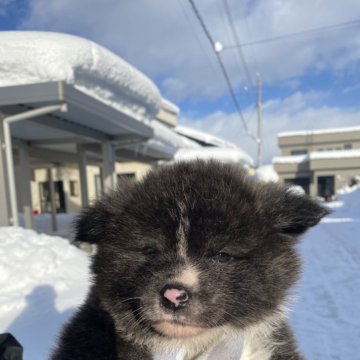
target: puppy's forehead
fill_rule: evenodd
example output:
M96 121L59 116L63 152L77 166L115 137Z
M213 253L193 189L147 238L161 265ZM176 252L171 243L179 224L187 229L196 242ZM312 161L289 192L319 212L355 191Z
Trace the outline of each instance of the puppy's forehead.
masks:
M179 219L178 226L176 232L176 242L177 246L176 247L178 256L184 260L188 259L187 258L188 244L188 239L190 227L190 222L186 206L183 202L179 202L178 204L179 212Z

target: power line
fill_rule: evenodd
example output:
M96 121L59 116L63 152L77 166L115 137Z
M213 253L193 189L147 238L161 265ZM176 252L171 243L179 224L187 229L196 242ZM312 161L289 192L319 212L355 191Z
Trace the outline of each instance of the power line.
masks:
M240 40L234 24L234 20L233 20L229 6L228 0L222 0L222 1L224 5L226 16L230 25L230 28L234 39L237 46L236 48L238 52L238 54L240 58L247 77L250 84L254 87L255 87L252 78L250 74L249 68L247 63L243 52L241 48Z
M217 77L221 77L219 70L216 66L216 65L208 55L209 55L205 48L204 49L203 43L200 38L198 33L195 29L194 23L191 20L188 14L182 1L183 0L178 0L178 3L184 15L184 16L191 27L195 35L197 41L203 53L209 64L209 66L213 69L211 70L219 76Z
M360 19L356 19L351 21L342 23L325 26L316 28L308 29L303 31L286 34L277 36L270 38L266 38L249 42L247 43L239 44L228 46L224 46L224 50L236 48L240 48L250 46L262 44L271 42L275 42L280 40L287 39L293 37L301 36L312 33L321 32L332 31L341 29L344 30L351 27L360 26Z
M236 109L242 122L244 128L247 134L250 135L246 122L237 99L228 74L219 52L214 51L218 62L228 87L229 92L234 103ZM205 24L193 0L189 0L193 11L199 22L211 46L213 50L215 42Z

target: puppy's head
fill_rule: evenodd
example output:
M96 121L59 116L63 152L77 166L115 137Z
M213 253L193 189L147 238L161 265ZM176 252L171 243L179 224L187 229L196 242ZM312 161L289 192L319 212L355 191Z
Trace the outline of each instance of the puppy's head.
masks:
M140 183L122 184L116 192L106 196L83 213L77 224L77 240L98 244L98 251L93 261L94 290L104 306L114 319L117 329L138 341L156 337L179 338L199 335L213 329L228 325L242 330L258 322L277 311L286 298L299 273L299 260L294 250L297 240L308 228L317 224L328 211L307 197L295 194L283 187L275 184L262 184L248 178L245 173L236 167L215 162L202 162L198 161L162 167L151 172Z

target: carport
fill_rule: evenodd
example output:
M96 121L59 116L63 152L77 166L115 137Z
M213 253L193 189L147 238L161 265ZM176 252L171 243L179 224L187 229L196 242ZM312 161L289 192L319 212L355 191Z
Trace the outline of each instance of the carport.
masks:
M41 164L64 163L73 162L79 165L82 206L87 205L88 197L87 193L86 164L100 161L102 165L102 181L105 192L116 185L115 160L134 159L145 161L170 160L173 154L171 150L159 145L145 142L153 136L153 130L151 126L93 97L62 81L42 83L0 87L0 143L1 147L0 162L0 226L18 225L18 210L24 211L27 227L31 227L31 196L30 185L32 168ZM15 179L14 160L20 165L20 179ZM25 209L18 209L20 195ZM16 193L16 180L20 186L20 194Z

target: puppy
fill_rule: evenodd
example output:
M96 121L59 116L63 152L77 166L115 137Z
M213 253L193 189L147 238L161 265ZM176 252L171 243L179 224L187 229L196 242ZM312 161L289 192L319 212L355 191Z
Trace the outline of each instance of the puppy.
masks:
M294 360L303 359L297 349L293 335L286 321L286 307L289 301L290 289L299 277L300 261L294 249L299 237L309 228L317 224L328 211L305 195L299 195L280 185L261 183L251 179L238 167L212 161L208 162L197 161L160 167L149 173L141 182L121 184L116 192L111 193L84 211L77 223L76 240L97 244L97 252L92 261L93 285L86 301L64 329L57 347L52 356L53 360L103 359L110 360L190 360L194 359L255 360Z

